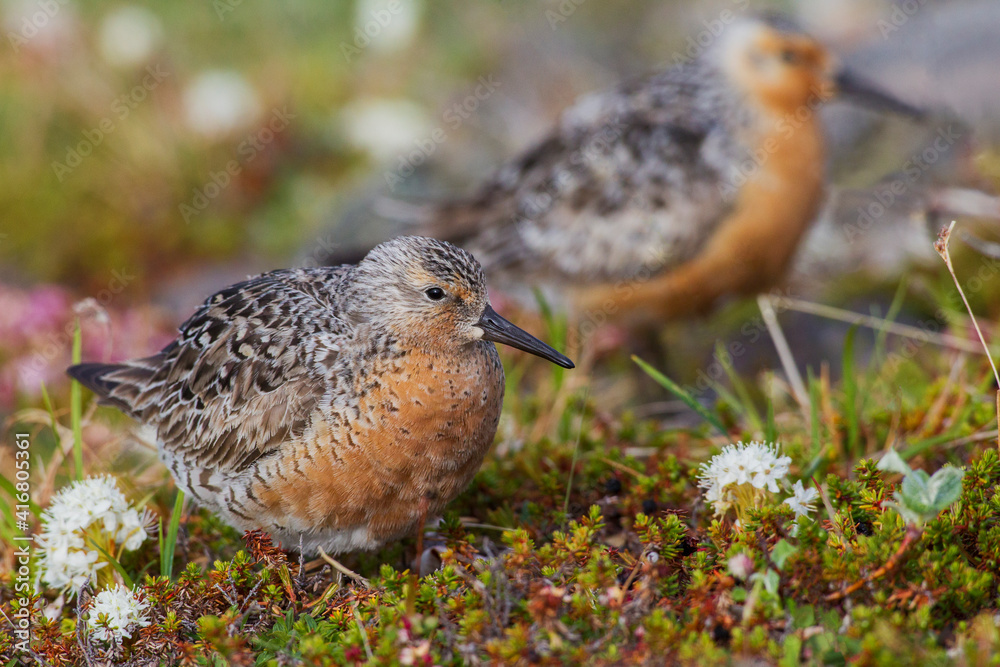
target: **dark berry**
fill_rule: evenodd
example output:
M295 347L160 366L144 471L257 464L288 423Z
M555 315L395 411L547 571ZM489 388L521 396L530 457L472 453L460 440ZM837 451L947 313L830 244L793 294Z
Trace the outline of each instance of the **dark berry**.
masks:
M658 508L657 502L652 499L645 499L642 504L642 509L643 513L647 515L651 515L657 512Z
M730 631L722 625L716 625L713 629L712 633L713 639L716 643L723 646L727 646L730 642L732 636Z
M613 477L606 480L605 485L605 491L606 495L616 495L620 493L622 489L622 485L619 479L615 477Z

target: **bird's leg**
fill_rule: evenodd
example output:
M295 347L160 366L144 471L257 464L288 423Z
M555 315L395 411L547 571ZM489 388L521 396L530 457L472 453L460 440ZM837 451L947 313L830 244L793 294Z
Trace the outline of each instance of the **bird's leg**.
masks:
M429 508L429 500L426 496L422 496L418 504L418 515L416 541L416 553L411 570L409 591L408 592L406 606L407 614L411 616L415 614L416 592L419 580L423 549L423 539L427 515Z
M305 570L304 547L304 534L300 532L299 543L299 548L298 571L296 579L296 584L302 589Z
M333 567L337 572L360 583L367 588L371 587L369 581L331 557L324 551L322 547L318 547L318 551L322 560Z
M421 499L418 505L418 510L419 514L416 539L416 566L415 570L419 574L420 562L422 558L423 548L423 541L428 510L429 510L429 499L424 495Z

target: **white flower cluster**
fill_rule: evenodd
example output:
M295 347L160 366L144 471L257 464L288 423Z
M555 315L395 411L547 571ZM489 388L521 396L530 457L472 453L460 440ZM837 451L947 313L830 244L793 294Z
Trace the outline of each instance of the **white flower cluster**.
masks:
M107 564L94 546L94 541L109 552L135 550L145 541L152 517L147 511L140 511L132 507L111 476L100 476L77 481L59 491L42 517L44 528L37 541L42 550L41 569L43 581L51 587L77 590L102 567Z
M738 512L748 506L758 506L765 496L764 491L779 492L779 484L788 474L791 458L781 455L777 445L753 442L747 444L740 442L726 447L707 464L702 466L699 485L706 490L705 499L713 505L717 516L721 516L736 504ZM784 501L799 515L805 515L812 510L811 503L819 493L814 489L803 489L802 482L797 482L793 487L793 496Z
M757 489L767 489L773 492L778 492L777 482L784 478L788 471L791 461L790 457L778 457L777 445L768 445L754 441L748 444L740 442L726 447L707 464L702 467L699 485L707 490L706 499L712 503L718 515L724 514L736 500L735 494L738 487L748 484Z
M796 481L792 490L794 494L783 502L790 506L797 516L807 516L814 508L812 504L820 493L814 488L804 489L801 481Z
M131 638L132 630L151 625L146 612L150 606L148 602L140 599L127 587L119 584L114 587L100 591L94 598L88 619L88 625L94 639L105 642L119 642L124 638ZM98 623L102 615L105 623Z

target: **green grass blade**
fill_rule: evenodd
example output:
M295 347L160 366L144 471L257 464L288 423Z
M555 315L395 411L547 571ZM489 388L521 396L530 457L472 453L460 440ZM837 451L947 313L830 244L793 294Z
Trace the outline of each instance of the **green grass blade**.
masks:
M556 315L545 298L543 292L535 286L533 294L546 328L547 344L558 350L565 350L568 337L568 323L566 318ZM553 377L554 391L558 392L563 385L566 369L552 363L550 371Z
M54 435L58 439L59 435L58 431L57 422L54 406L47 391L45 383L41 381L40 387L43 404L50 418L50 425Z
M927 450L938 446L956 439L959 437L956 433L950 431L917 442L898 452L905 462Z
M92 546L97 549L100 553L107 561L121 576L126 586L133 590L134 587L134 582L117 559L115 558L96 542L92 539L89 540Z
M739 405L743 412L750 421L754 431L763 431L763 422L754 404L749 391L746 385L736 372L730 355L721 341L716 344L715 356L724 370L729 379L734 391L739 398Z
M577 436L574 445L572 460L568 478L563 510L564 518L564 525L563 529L565 529L565 522L568 521L568 510L576 465L578 460L579 448L582 437L582 433L584 426L586 407L586 401L589 394L589 389L584 394L581 405L579 424Z
M884 318L888 324L894 322L900 311L905 300L909 283L908 277L904 277L900 282ZM882 325L877 331L874 349L873 359L877 362L871 366L876 370L881 367L881 362L887 358L886 351L888 332L886 327Z
M807 374L809 391L810 407L810 431L812 455L817 456L822 448L822 444L820 440L820 422L819 407L821 399L820 394L820 383L812 372L811 368L807 368Z
M742 401L732 392L725 386L719 382L708 378L705 382L708 389L713 390L717 395L718 401L731 407L733 413L750 420L750 418L747 414Z
M157 524L157 533L158 549L160 554L161 568L161 574L162 576L163 565L164 543L163 522L162 517L158 517Z
M728 436L728 433L718 417L704 407L687 391L638 357L633 354L632 360L655 381L674 395L716 429L721 435Z
M844 394L844 418L848 429L847 450L850 457L856 457L860 430L858 421L857 398L858 392L854 353L855 342L858 329L857 324L849 329L845 338L842 367Z
M11 498L11 506L15 505L16 496L17 492L13 482L9 480L4 476L0 474L0 489L6 492ZM37 517L40 517L42 512L41 508L29 497L28 504L30 512Z
M773 396L771 389L774 381L773 374L769 373L766 385L768 387L766 422L764 432L764 441L768 443L777 441L778 435L778 430L776 424Z
M159 536L160 550L160 576L172 577L174 558L184 499L184 494L182 490L178 489L167 532L166 537L163 536L161 519Z
M802 479L809 479L817 473L826 461L826 455L825 450L815 455L803 471L801 475Z
M82 431L82 389L80 383L72 379L70 393L71 409L71 424L73 436L73 447L75 474L76 480L81 480L83 476ZM77 364L81 362L82 356L82 334L79 320L77 318L73 334L72 355L72 363Z
M13 504L0 503L0 537L8 544L13 544L15 537L22 533L17 527L16 519L14 515Z

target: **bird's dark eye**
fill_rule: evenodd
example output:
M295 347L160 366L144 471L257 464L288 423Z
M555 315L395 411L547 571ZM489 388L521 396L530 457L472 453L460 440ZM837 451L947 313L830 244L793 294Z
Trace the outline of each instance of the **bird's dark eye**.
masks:
M799 58L798 54L794 50L786 49L781 52L780 56L782 61L787 64L796 64L799 62Z
M446 292L442 289L438 287L432 287L425 290L425 295L433 301L438 301L442 299L446 296Z

